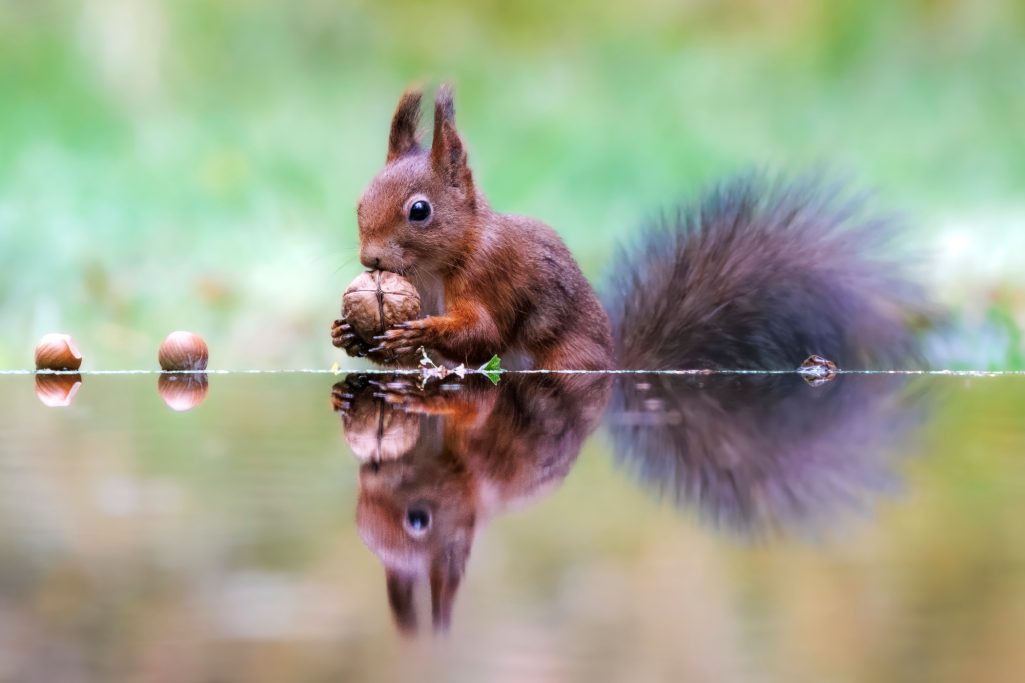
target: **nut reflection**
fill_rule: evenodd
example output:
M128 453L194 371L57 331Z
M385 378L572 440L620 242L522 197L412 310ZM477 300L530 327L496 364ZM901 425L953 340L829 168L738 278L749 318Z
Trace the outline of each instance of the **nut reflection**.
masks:
M81 375L77 373L71 374L61 374L37 373L35 377L35 389L38 400L48 407L65 407L70 406L82 383Z
M420 419L417 415L393 409L384 403L365 393L357 397L350 410L343 415L343 426L345 437L355 456L363 462L398 459L413 448L420 435Z
M161 373L158 379L158 392L168 407L177 412L183 412L193 409L205 400L208 392L208 378L206 373Z

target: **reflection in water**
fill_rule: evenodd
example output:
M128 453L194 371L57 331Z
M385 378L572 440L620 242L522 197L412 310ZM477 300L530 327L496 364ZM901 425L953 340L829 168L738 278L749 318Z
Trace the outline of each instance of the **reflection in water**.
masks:
M183 412L193 409L205 400L208 392L208 378L206 373L185 373L163 372L159 375L157 386L158 392L168 407L177 412Z
M414 587L423 578L429 580L434 627L446 628L476 532L487 519L517 503L531 501L558 486L573 465L584 439L597 425L613 388L609 377L552 375L505 375L497 388L481 377L445 381L421 388L407 377L372 378L354 374L333 387L333 405L341 414L346 438L360 461L357 525L364 541L385 566L388 599L399 630L410 634L418 628ZM905 392L902 379L890 376L847 378L812 387L798 374L784 375L646 376L617 381L608 418L618 463L635 473L643 487L659 495L667 494L681 507L695 506L712 523L754 536L773 530L821 530L845 508L855 507L892 485L889 445L917 421L917 402Z
M380 382L355 374L333 387L333 406L342 412L346 437L359 457L367 459L360 467L357 524L361 537L385 566L388 599L398 628L409 634L417 629L414 587L422 577L429 578L433 627L444 630L449 624L453 602L463 574L476 531L491 517L516 504L534 500L558 486L571 468L585 438L594 430L608 399L610 380L608 376L506 376L497 388L481 376L435 383L422 390L408 378L393 377Z
M829 382L809 385L800 375L784 375L682 377L654 376L617 383L608 419L619 464L633 472L645 488L671 498L680 508L696 507L700 516L716 526L755 536L775 531L822 532L844 509L862 508L872 495L893 488L892 444L919 420L920 402L905 390L905 378L884 375L835 378Z
M81 375L77 373L69 374L53 374L44 372L35 374L35 391L39 400L48 407L65 407L70 406L82 383Z
M1025 665L1025 545L1021 541L1025 502L1024 378L915 378L906 388L887 378L842 375L824 387L791 387L786 379L694 377L664 381L636 376L615 378L607 433L593 433L576 461L552 448L551 485L573 466L560 489L537 505L482 521L501 507L496 485L478 486L474 532L479 529L451 615L453 634L445 643L400 644L386 598L383 562L363 545L355 527L361 465L366 508L387 499L419 498L417 473L461 482L509 482L532 461L530 452L495 461L460 442L423 460L405 454L382 464L379 478L363 458L387 458L405 448L395 437L407 413L390 409L364 421L377 424L354 459L325 400L336 378L317 374L219 375L200 409L173 414L155 394L155 375L84 376L71 408L46 409L34 394L35 376L0 376L0 681L148 681L599 680L798 681L1017 680ZM739 452L787 481L813 481L823 463L798 466L801 453L830 461L829 478L848 483L805 500L801 525L820 509L832 532L807 544L801 537L756 543L694 523L699 514L712 515L712 482L729 481L723 472L687 459L643 487L686 502L682 510L645 499L631 475L661 457L684 455L668 435L682 416L688 419L685 444L721 464ZM504 424L506 433L537 432L514 416L563 418L591 400L578 393L503 375L499 388L467 382L465 404L481 403L479 423ZM909 493L879 501L869 520L847 517L835 524L832 490L865 502L891 464ZM902 393L925 393L937 414L903 451L909 460L886 461L878 450L915 418ZM429 415L412 410L419 432L411 447L430 454L426 439L475 434L469 412ZM410 539L395 539L389 562L417 564L425 583L443 539L429 536L444 526L437 512L418 551ZM427 586L416 585L421 632L432 627ZM352 405L378 407L372 388L356 386ZM635 450L613 457L610 445L627 429ZM408 476L407 492L386 493L388 472ZM641 419L663 434L644 442ZM739 491L753 479L751 471L734 473ZM776 432L753 416L788 422ZM730 441L723 424L750 437ZM804 447L795 436L818 439L819 448ZM406 534L402 519L381 526ZM773 507L775 524L793 521ZM360 514L366 536L373 514ZM537 393L547 410L531 410ZM431 386L427 395L458 393Z

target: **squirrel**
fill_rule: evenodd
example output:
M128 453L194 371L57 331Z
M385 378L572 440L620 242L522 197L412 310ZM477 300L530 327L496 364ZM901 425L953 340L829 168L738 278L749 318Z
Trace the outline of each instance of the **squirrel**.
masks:
M498 354L507 369L692 369L791 370L814 353L849 369L886 368L906 360L916 347L912 322L925 312L920 291L904 276L900 262L882 256L884 243L893 234L893 220L866 212L864 200L847 197L841 187L812 179L772 180L753 174L726 181L696 202L642 228L633 246L619 250L602 303L558 233L537 219L495 212L474 180L465 145L456 128L452 89L444 84L436 93L432 144L424 150L417 135L423 92L412 88L403 94L392 118L385 166L371 181L357 206L361 263L368 268L392 271L409 278L420 292L428 317L393 326L367 344L343 318L332 323L332 343L350 353L385 365L416 366L421 347L452 362L475 366Z
M362 540L383 563L388 599L399 632L410 636L417 631L416 583L428 577L431 597L431 622L435 631L448 630L455 600L475 538L491 519L535 503L559 488L576 461L583 443L598 425L610 395L612 377L606 373L524 375L507 376L497 387L481 375L453 376L430 385L421 385L411 375L350 375L332 387L332 408L341 414L345 436L359 462L356 526Z
M455 375L424 384L417 375L351 374L331 388L331 405L340 416L346 441L359 464L356 527L362 541L382 562L389 606L400 633L413 636L418 630L416 587L426 584L431 598L430 624L440 633L450 628L455 600L476 540L495 518L530 507L558 490L576 465L584 443L599 425L606 426L611 454L617 466L653 498L666 501L720 533L748 541L787 536L820 538L873 509L873 501L894 490L900 460L915 450L904 447L928 408L920 391L908 391L908 376L885 374L846 376L819 385L795 373L707 374L511 373L495 385L481 374ZM549 523L571 530L572 520L552 518Z

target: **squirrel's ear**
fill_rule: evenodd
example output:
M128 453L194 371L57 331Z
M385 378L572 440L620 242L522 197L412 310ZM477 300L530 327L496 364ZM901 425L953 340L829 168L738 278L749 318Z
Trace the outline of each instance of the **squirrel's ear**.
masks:
M420 118L422 91L417 88L412 88L403 93L393 116L389 138L388 150L386 162L391 162L400 157L420 150L417 130Z
M469 541L462 539L446 544L442 552L432 560L429 574L431 594L433 627L437 631L442 632L447 631L450 625L453 604L463 575L470 550Z
M431 152L433 169L452 186L462 188L472 200L473 196L472 174L469 167L465 148L455 126L455 117L452 91L449 85L443 84L436 94L434 129Z
M386 584L389 604L397 627L403 635L413 635L417 629L417 619L414 598L414 589L415 581L413 576L399 572L390 568L386 568Z

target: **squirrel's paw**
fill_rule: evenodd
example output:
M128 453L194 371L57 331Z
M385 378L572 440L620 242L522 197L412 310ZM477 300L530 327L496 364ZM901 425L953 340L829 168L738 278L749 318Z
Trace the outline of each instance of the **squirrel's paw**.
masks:
M334 411L344 415L352 409L356 397L353 389L348 382L343 380L333 385L331 392L331 404Z
M348 355L356 357L363 357L367 355L369 350L369 346L344 319L338 319L333 322L331 328L331 336L333 345L346 351Z
M397 324L393 326L383 334L372 338L378 345L370 349L368 353L390 357L401 361L414 360L418 358L420 347L431 348L434 340L430 324L426 318Z
M413 376L393 377L387 381L370 380L370 385L374 387L374 396L383 401L391 408L408 412L425 412L428 404L428 396L424 389L417 384L417 378Z

